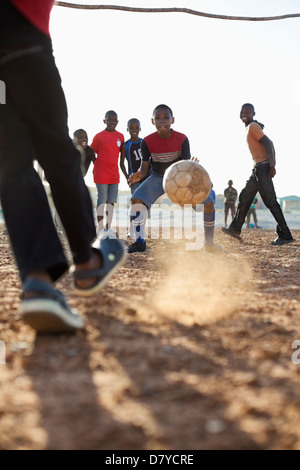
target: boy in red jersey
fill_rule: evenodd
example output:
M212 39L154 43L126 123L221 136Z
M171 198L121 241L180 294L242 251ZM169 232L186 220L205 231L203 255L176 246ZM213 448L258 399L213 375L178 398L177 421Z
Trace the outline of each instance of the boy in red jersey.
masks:
M160 104L153 111L152 123L156 126L157 132L151 134L143 139L141 147L143 160L141 170L132 174L129 178L130 185L139 181L147 175L149 170L149 162L151 162L150 174L147 178L137 189L132 196L131 219L135 228L135 233L136 241L128 247L128 253L146 252L146 245L144 231L147 211L156 200L164 194L163 183L163 176L167 168L172 164L180 160L191 159L189 141L187 137L183 134L171 129L174 119L172 110L166 104ZM214 243L215 210L214 206L215 200L215 194L212 188L209 196L204 202L204 224L206 248L207 251L220 251L222 248Z
M0 106L0 197L4 216L22 285L20 309L23 320L38 332L72 332L85 327L81 316L69 306L63 294L54 288L54 283L69 270L68 260L56 230L43 183L32 165L36 159L43 169L51 190L54 203L65 230L73 259L73 281L76 294L87 296L97 293L125 259L125 250L119 240L101 240L100 244L92 245L96 238L92 202L81 171L81 156L69 135L67 120L67 108L59 74L52 53L52 43L49 33L49 18L53 0L0 0L0 79L6 84L6 104Z
M116 130L118 122L118 117L115 111L111 110L106 112L103 122L107 125L105 129L94 136L91 146L97 156L94 165L93 173L97 191L97 207L98 233L106 231L108 236L115 237L111 229L111 225L113 217L114 205L117 201L118 192L118 188L120 180L119 169L119 158L122 146L124 142L124 135ZM106 224L104 228L104 210L106 207Z
M224 233L237 239L241 240L240 233L249 209L257 192L259 192L265 205L271 212L277 223L276 232L278 237L270 244L278 246L293 242L294 240L288 227L280 206L277 199L272 179L276 175L275 163L275 151L272 141L267 137L263 131L264 125L254 120L255 112L254 107L251 103L247 103L242 106L240 113L240 118L247 129L247 142L253 159L254 165L252 173L239 197L239 202L236 214L233 220L228 228L221 228Z

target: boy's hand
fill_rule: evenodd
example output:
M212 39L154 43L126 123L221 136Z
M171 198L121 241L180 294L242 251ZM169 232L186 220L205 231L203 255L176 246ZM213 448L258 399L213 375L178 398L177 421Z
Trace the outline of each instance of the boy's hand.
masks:
M269 179L271 179L276 175L276 171L275 166L273 167L271 167L269 173Z
M128 179L128 182L129 186L130 186L136 182L140 181L141 177L141 172L139 169L137 172L130 175Z

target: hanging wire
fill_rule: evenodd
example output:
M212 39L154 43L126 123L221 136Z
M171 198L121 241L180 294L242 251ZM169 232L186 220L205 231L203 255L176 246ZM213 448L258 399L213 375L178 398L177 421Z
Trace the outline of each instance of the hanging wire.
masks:
M123 6L111 5L92 5L76 4L67 2L59 1L55 1L53 5L64 7L77 9L96 10L118 10L130 12L147 13L184 13L208 18L225 20L246 21L268 21L281 20L293 18L300 17L300 13L287 14L283 15L262 17L252 17L236 16L222 15L202 12L186 8L178 8L174 7L166 8L144 8Z

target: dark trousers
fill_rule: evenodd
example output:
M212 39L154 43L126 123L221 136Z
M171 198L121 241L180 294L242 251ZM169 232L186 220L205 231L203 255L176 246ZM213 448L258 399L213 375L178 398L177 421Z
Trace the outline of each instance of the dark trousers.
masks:
M56 231L44 186L33 166L33 161L37 160L43 169L51 190L54 203L66 233L74 262L78 263L87 262L91 254L91 244L96 235L91 198L81 172L79 151L75 147L69 135L67 123L67 108L59 74L54 61L50 39L34 29L24 39L16 34L11 39L0 40L0 79L6 84L6 105L0 105L0 198L4 216L22 281L33 271L40 269L47 269L53 280L57 280L68 268L68 260Z
M269 163L259 164L254 167L252 173L240 195L236 214L229 228L234 231L240 233L247 214L250 207L257 192L259 192L264 203L268 209L269 209L277 223L276 231L279 236L286 239L291 239L292 237L291 233L288 227L280 206L277 200L275 191L272 179L269 179L269 174L270 168Z

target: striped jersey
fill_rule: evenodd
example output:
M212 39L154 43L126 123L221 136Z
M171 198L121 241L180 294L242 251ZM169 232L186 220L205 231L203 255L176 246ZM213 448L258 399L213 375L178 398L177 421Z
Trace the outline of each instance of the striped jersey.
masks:
M149 161L151 165L151 171L160 175L163 175L168 167L172 164L180 160L191 159L190 151L190 147L188 139L185 135L172 129L171 135L166 139L161 138L157 132L151 134L143 139L141 146L143 161Z
M138 141L133 141L130 139L125 142L125 157L128 163L128 171L129 175L138 171L142 163L141 146L142 139L140 138L139 137Z

